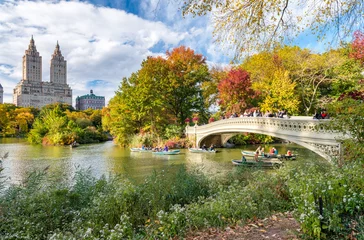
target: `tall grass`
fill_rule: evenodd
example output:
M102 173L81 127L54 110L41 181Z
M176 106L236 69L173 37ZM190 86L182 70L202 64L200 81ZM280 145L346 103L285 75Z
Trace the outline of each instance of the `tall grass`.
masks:
M187 170L182 166L177 173L154 172L141 184L134 184L121 176L102 177L97 179L92 176L89 170L79 170L72 181L61 181L59 177L48 176L47 171L33 172L21 185L13 185L1 192L0 199L0 235L2 239L169 239L177 236L182 238L188 231L210 227L222 227L233 224L244 224L248 219L263 218L275 212L293 210L300 221L307 236L315 238L335 237L339 238L351 234L345 230L346 223L355 224L351 231L363 232L363 179L359 175L361 166L354 166L339 170L331 169L326 165L311 163L307 164L287 166L275 172L237 168L223 178L209 178L197 169ZM318 214L316 192L321 190L321 195L324 199L325 212L322 219Z

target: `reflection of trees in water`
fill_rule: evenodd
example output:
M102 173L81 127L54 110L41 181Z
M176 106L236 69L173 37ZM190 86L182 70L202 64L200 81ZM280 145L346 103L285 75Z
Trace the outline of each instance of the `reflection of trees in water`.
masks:
M217 153L191 153L186 149L181 149L181 154L177 155L154 155L151 153L131 153L129 149L120 148L111 142L107 142L98 144L84 145L72 150L68 147L55 146L49 147L35 146L22 142L16 142L8 144L1 144L1 153L5 152L9 152L9 157L3 161L4 170L2 175L12 178L8 181L12 183L23 181L26 177L28 172L36 170L43 170L49 165L48 174L61 174L66 178L71 179L77 169L90 169L92 175L99 177L104 174L121 174L138 182L142 181L146 176L151 175L154 171L158 172L164 170L165 174L172 174L176 173L181 165L185 165L189 170L197 169L211 176L218 174L224 174L234 169L231 163L231 159L241 159L241 149L254 151L259 145L248 145L230 149L219 148ZM279 150L279 154L286 153L288 149L295 153L299 154L297 161L306 160L311 161L322 158L309 150L295 144L268 144L262 145L267 153L272 146Z

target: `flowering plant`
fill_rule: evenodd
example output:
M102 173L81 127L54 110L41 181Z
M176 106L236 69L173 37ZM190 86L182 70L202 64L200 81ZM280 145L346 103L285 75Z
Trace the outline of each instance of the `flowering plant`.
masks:
M187 117L185 120L185 124L186 122L188 124L190 121L189 117L188 119Z
M210 118L209 119L209 123L211 123L215 121L216 120L212 117Z
M197 123L199 120L199 118L197 117L193 117L192 121L195 123Z

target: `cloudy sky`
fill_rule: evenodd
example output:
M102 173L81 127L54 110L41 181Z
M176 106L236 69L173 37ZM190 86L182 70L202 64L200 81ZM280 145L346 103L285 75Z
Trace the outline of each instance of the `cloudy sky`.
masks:
M187 46L204 55L210 63L228 63L230 58L220 50L219 46L215 45L212 36L212 27L209 15L195 19L191 17L183 18L180 12L178 3L184 1L172 0L105 0L61 1L55 0L33 1L0 0L0 82L4 88L4 101L12 103L12 92L15 86L21 79L21 71L22 57L28 46L32 34L37 48L43 59L43 81L49 81L49 62L58 39L62 53L67 61L68 69L68 83L73 90L73 106L77 96L87 94L92 88L96 95L105 96L107 103L119 86L122 77L127 77L140 68L142 60L151 55L163 55L166 51L181 45ZM298 42L299 45L313 49L318 46L310 46L306 38Z

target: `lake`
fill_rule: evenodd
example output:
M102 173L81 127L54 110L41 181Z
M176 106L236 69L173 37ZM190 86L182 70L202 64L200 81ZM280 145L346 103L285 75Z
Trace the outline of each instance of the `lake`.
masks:
M241 159L241 149L251 150L255 150L259 145L248 145L237 148L219 148L219 153L191 153L186 149L181 149L181 154L165 156L163 155L154 155L151 153L138 153L132 152L128 149L119 147L110 141L102 143L81 145L76 148L71 148L67 146L48 146L32 145L27 143L25 139L11 138L0 138L0 155L4 155L8 151L9 157L3 161L2 167L5 169L2 174L9 178L7 183L20 183L27 175L27 173L36 170L42 170L49 167L48 172L61 174L70 179L78 168L84 169L89 168L92 174L97 177L104 175L115 174L122 174L138 182L142 180L154 171L167 170L173 173L180 165L184 165L188 168L196 166L207 174L221 174L232 170L234 167L231 162L232 159ZM299 155L297 162L304 159L312 161L323 160L320 156L307 149L295 144L271 144L265 146L266 152L273 146L278 149L279 154L287 152L288 149Z

